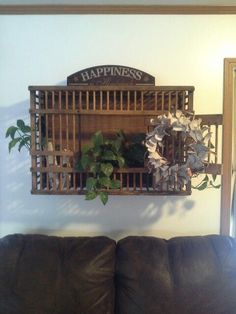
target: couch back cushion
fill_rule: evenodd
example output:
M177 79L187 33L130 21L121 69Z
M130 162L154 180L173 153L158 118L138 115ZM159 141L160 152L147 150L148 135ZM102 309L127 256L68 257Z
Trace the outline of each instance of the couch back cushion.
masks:
M120 240L117 245L116 294L116 314L123 314L208 314L231 314L236 313L236 243L234 239L222 236L212 235L213 236L193 237L182 237L166 240L150 237L130 237Z
M114 313L114 292L115 245L114 241L105 237L82 237L78 238L74 237L69 237L65 238L39 235L11 235L5 237L0 240L0 314L110 314Z

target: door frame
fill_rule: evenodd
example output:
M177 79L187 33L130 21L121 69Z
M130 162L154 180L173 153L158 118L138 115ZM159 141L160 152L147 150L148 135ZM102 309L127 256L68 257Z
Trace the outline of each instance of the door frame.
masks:
M225 235L230 235L231 224L231 220L232 188L232 146L233 124L233 110L234 102L233 98L234 90L234 72L236 68L236 58L224 58L224 73L223 96L223 126L222 149L222 171L221 204L221 211L220 230L220 234Z

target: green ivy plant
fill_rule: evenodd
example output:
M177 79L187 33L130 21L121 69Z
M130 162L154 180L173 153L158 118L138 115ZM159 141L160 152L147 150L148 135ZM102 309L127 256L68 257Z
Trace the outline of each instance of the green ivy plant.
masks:
M28 150L30 150L31 144L31 127L25 124L26 123L22 120L20 119L16 121L16 126L11 126L7 129L6 134L6 138L10 137L10 141L8 145L9 153L11 152L12 148L18 145L18 151L20 152L22 148L23 147L24 147Z
M92 174L86 179L86 193L85 200L92 200L99 196L101 201L105 206L108 200L108 190L120 188L121 184L120 180L114 180L112 177L115 168L123 168L125 164L125 161L122 155L122 148L124 139L121 132L117 134L115 139L111 140L105 139L101 131L98 131L92 136L90 145L86 145L82 148L82 152L81 156L79 160L78 167L79 171L85 171Z
M221 186L221 184L217 184L215 183L217 176L218 175L214 174L210 175L206 174L203 179L202 179L200 183L199 183L195 186L191 185L192 188L201 191L206 189L207 188L214 188L219 189Z
M119 131L120 136L122 136L124 140L122 151L126 166L131 168L135 168L144 167L145 158L147 151L146 146L145 148L144 142L146 138L146 134L144 133L138 133L133 135L128 138L127 137L122 131Z

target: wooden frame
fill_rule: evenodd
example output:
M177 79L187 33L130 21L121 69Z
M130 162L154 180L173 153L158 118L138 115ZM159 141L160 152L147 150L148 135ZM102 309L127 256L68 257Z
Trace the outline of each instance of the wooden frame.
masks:
M111 135L121 128L127 136L139 133L146 133L151 126L149 124L150 118L164 112L178 109L189 112L193 111L193 95L194 87L190 86L122 86L118 85L102 86L30 86L31 104L30 110L32 133L32 146L31 150L32 162L32 194L84 194L86 180L91 174L78 171L76 166L82 147L90 142L90 138L96 131L101 130L106 137ZM172 183L165 183L157 190L152 177L145 168L124 168L114 172L114 179L118 179L122 183L120 188L110 191L112 194L133 195L139 194L180 195L187 195L191 193L191 185L187 183L185 187L172 186L170 192L168 187ZM173 158L175 144L174 139L168 144L172 147L171 154ZM183 160L185 156L183 151L179 158ZM205 120L208 125L210 119L206 115ZM179 152L183 150L178 145Z
M34 14L153 14L208 14L236 14L236 6L221 6L199 5L0 5L0 15L9 14L31 15Z
M230 233L231 204L232 197L231 193L232 159L232 131L233 123L232 119L233 115L233 90L234 86L233 73L236 68L236 58L226 58L224 61L224 84L223 107L223 132L222 155L222 178L221 201L221 214L220 233L224 235L229 235Z

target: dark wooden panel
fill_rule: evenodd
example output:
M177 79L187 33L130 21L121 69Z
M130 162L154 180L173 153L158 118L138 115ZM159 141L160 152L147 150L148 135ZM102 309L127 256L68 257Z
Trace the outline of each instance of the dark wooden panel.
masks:
M229 6L223 5L156 5L0 5L0 14L18 14L22 15L33 14L98 14L156 14L182 14L208 14L236 14L236 6L234 5Z

